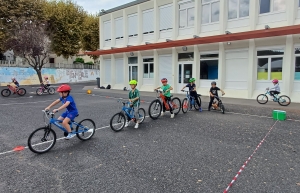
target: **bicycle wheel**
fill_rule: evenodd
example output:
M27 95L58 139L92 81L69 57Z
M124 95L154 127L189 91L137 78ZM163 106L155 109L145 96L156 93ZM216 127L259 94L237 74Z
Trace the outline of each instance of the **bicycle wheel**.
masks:
M48 93L52 95L53 94L55 93L55 89L52 87L51 86L48 90Z
M24 96L26 94L26 90L24 88L20 88L20 90L19 88L17 92L19 96Z
M76 127L76 132L77 132L76 134L79 139L85 141L91 138L95 133L96 127L94 121L90 119L85 119L81 121L80 121Z
M176 115L180 112L181 106L181 102L179 98L175 97L176 98L173 98L171 102L172 102L173 113Z
M198 98L200 106L200 107L199 107L196 101L195 102L194 107L196 110L200 110L198 109L201 107L201 100L200 96L198 96Z
M144 119L145 121L146 114L145 110L143 108L139 108L138 110L139 118L139 122L140 124L143 123Z
M154 120L156 120L161 114L162 109L162 105L160 101L159 100L155 100L151 102L148 109L148 113L151 119L152 118Z
M40 96L43 94L43 89L41 88L39 88L36 90L36 94Z
M182 107L182 112L185 113L188 111L189 107L189 101L186 97L184 100L183 98Z
M7 97L10 96L11 92L9 89L3 89L1 92L1 94L3 97Z
M260 104L266 104L268 101L268 96L264 94L261 94L257 96L257 102Z
M225 108L223 104L221 103L219 104L221 112L224 114L225 112Z
M110 126L113 131L118 132L122 130L124 128L126 120L124 113L120 112L118 113L117 113L111 118L110 122ZM113 120L117 119L116 120L116 121Z
M290 98L288 96L284 95L280 96L278 99L278 103L282 106L288 106L291 102Z
M33 131L30 135L28 139L28 146L31 151L39 154L47 152L55 145L56 141L56 133L51 128L45 127L44 127L36 129L34 132ZM36 140L35 138L36 136Z

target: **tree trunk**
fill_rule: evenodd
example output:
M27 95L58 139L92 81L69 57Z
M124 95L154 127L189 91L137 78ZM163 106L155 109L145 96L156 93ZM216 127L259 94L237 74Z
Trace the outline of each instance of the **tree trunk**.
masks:
M37 73L40 83L43 82L41 71L42 70L36 69L35 70Z

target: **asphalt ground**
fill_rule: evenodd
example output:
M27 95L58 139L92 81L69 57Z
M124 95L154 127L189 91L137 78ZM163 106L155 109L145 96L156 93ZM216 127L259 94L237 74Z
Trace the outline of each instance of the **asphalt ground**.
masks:
M224 105L228 111L225 115L217 111L190 112L186 114L180 112L173 120L168 113L157 120L151 120L148 116L139 129L135 129L131 126L117 133L109 129L109 120L121 107L116 98L127 98L127 92L110 90L92 90L93 94L87 96L86 89L93 87L93 83L72 84L72 94L75 98L80 115L75 119L78 121L85 118L90 118L94 120L98 129L92 139L84 142L75 137L68 141L62 139L57 141L54 147L47 153L39 155L33 153L26 147L28 136L37 128L44 126L42 110L58 97L58 94L37 96L33 92L38 88L25 87L28 93L24 97L12 96L6 98L0 97L0 168L0 192L140 192L223 192L242 166L265 136L267 136L228 192L300 192L300 150L299 118L300 113L295 106L284 108L289 118L298 120L280 121L271 120L272 109L280 109L277 103L263 106L256 105L250 101L246 104L231 99L223 98ZM141 92L144 101L141 105L147 112L149 104L154 98L154 93ZM11 151L17 146L25 146L24 150L19 152ZM63 137L61 130L55 128L58 139ZM203 109L207 107L208 99L203 96Z

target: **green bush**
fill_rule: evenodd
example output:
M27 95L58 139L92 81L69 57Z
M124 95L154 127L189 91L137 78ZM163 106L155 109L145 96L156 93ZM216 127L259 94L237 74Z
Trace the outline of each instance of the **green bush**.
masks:
M84 63L84 59L80 58L76 58L75 61L77 63Z
M95 64L91 61L88 62L84 64L93 65Z

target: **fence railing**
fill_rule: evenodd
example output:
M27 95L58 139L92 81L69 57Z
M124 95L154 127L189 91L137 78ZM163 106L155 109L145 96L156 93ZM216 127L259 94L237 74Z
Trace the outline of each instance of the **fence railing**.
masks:
M80 64L82 63L73 64L55 63L48 63L44 65L43 68L55 68L72 69L99 69L99 65L97 64L92 65L88 64ZM0 60L0 67L32 67L26 63L24 63L20 61L19 62L15 61Z

